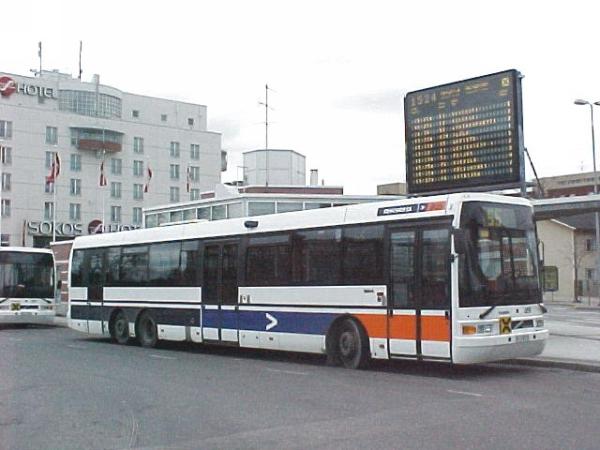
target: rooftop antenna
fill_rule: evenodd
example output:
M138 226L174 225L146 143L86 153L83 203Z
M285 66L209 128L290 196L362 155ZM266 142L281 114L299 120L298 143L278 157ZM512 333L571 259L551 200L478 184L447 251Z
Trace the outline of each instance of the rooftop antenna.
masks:
M268 92L269 90L273 91L273 89L269 89L268 84L265 84L265 102L259 102L259 105L263 105L265 108L265 139L266 161L266 176L265 183L267 187L269 183L269 163L268 140L268 110L273 108L269 108L268 101Z
M38 75L41 76L42 74L42 43L40 40L38 43L38 48L39 66L39 71Z
M78 79L81 80L82 76L82 42L80 39L79 54L79 70Z

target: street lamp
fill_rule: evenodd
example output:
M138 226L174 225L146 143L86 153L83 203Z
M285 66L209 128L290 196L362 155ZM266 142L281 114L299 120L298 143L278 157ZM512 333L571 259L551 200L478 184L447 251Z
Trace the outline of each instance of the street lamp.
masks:
M577 105L589 105L590 109L591 129L593 161L594 183L594 194L598 194L598 175L596 167L595 137L594 124L594 114L593 105L600 106L600 100L593 103L586 100L581 99L577 99L573 102ZM600 215L597 210L595 213L595 223L596 245L596 285L598 289L598 280L600 276Z

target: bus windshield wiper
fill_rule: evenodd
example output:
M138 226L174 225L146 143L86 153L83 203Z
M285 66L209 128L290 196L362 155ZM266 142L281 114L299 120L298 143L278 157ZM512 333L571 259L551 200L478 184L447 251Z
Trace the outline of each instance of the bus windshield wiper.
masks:
M494 304L489 307L489 308L479 315L479 318L482 319L483 319L488 315L496 308L497 304Z

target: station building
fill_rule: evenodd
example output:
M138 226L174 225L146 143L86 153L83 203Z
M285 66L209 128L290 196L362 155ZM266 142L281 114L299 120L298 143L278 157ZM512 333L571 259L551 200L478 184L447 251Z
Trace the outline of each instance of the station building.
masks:
M0 135L2 182L1 211L1 245L47 246L52 239L54 214L56 240L71 239L77 236L100 231L114 231L142 227L144 208L199 199L200 193L214 188L226 167L226 154L221 149L221 135L207 130L207 106L123 92L116 88L100 84L99 76L95 75L90 83L56 71L42 71L37 77L31 77L0 72ZM60 171L54 183L45 182L53 170L56 153L59 157Z

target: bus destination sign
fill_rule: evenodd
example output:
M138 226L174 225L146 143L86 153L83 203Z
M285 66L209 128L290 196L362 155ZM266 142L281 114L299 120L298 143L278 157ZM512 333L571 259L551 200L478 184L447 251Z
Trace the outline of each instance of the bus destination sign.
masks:
M522 125L520 73L514 69L498 73L408 93L404 98L406 141L406 170L408 193L426 193L458 191L467 188L515 187L523 180Z

